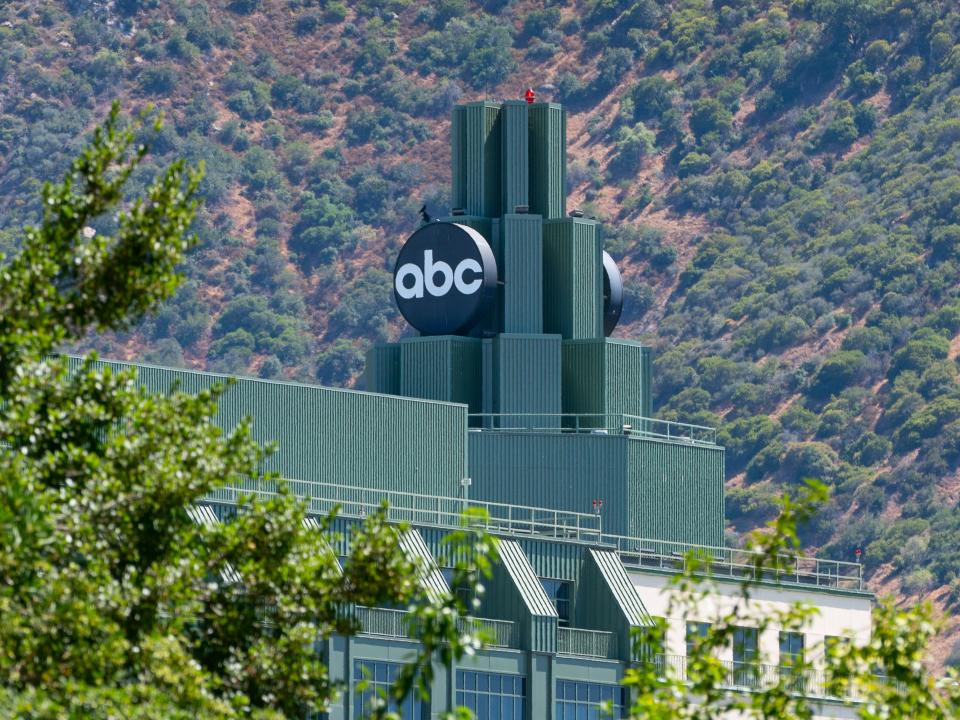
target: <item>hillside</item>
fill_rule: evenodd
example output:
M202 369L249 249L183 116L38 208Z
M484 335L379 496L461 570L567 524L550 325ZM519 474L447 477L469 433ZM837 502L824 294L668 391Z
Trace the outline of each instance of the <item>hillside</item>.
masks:
M129 333L89 341L107 356L333 384L355 383L367 345L406 332L389 300L391 260L424 202L435 215L449 207L449 112L454 101L517 97L528 84L569 109L571 204L607 222L607 246L625 271L628 295L619 335L644 339L656 347L656 406L661 417L717 425L728 448L730 531L750 528L771 516L775 494L806 477L819 477L834 489L831 504L804 533L804 543L822 555L850 560L859 544L873 587L905 599L930 598L949 614L960 605L960 390L956 381L960 348L960 45L960 16L950 4L921 0L796 0L792 2L589 0L542 5L531 2L272 0L209 1L85 0L34 2L13 0L0 6L0 251L15 248L21 225L37 220L39 182L55 177L115 97L131 112L154 105L167 119L143 176L176 155L206 162L205 205L195 226L202 241L184 270L189 280L169 305ZM936 662L960 661L953 627L934 651Z

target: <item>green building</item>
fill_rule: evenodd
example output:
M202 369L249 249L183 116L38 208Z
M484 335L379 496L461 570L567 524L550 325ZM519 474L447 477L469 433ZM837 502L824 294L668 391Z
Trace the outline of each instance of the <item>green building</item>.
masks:
M489 513L489 530L501 538L500 558L477 615L495 643L460 665L438 669L429 704L410 699L401 710L404 718L430 718L456 705L468 705L481 720L596 718L602 702L612 701L617 717L630 702L619 682L630 663L653 662L682 668L690 634L737 593L736 581L753 566L749 553L724 547L724 454L713 429L652 419L650 351L639 343L604 336L611 303L598 223L565 213L565 113L558 104L485 101L456 107L452 123L453 212L440 222L474 229L495 257L495 289L488 302L470 305L476 321L447 334L418 335L373 348L367 357L366 392L240 378L220 403L219 421L227 428L249 415L258 440L278 443L268 469L281 473L317 516L340 506L337 528L348 546L352 527L387 498L393 520L409 523L403 546L427 564L433 590L450 593L449 572L437 561L441 537L457 526L463 508L477 505ZM822 609L806 634L744 632L745 641L729 651L731 669L782 653L811 652L824 637L844 634L860 642L869 637L871 595L864 591L859 564L799 558L790 575L758 579L758 614L802 598ZM375 688L386 686L414 647L401 609L356 607L363 632L357 637L334 637L320 648L332 677L348 689L329 715L334 720L362 718L364 698L352 688L368 672ZM730 578L729 589L701 604L694 616L670 617L663 589L693 546L710 555L714 571ZM200 390L223 378L213 374L139 366L139 379L154 390ZM241 492L272 493L270 485L255 482L216 491L195 511L202 522L218 522L235 512ZM632 630L653 623L662 617L669 631L663 652L643 658L633 653ZM448 263L437 277L417 276L427 288L450 286L445 271L470 295L480 266ZM802 691L818 699L822 717L844 717L847 710L811 678ZM744 673L731 672L731 686L742 685Z

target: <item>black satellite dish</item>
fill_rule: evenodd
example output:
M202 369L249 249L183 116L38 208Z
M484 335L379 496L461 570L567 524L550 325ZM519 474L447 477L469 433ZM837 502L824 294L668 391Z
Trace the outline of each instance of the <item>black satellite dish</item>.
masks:
M621 316L623 304L623 288L622 277L616 263L605 250L602 257L603 263L603 327L605 336L610 336L617 325Z

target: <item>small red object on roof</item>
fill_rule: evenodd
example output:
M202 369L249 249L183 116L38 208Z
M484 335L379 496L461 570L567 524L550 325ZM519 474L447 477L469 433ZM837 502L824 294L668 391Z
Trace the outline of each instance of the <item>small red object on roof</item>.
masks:
M528 104L532 104L535 99L535 93L532 88L528 88L523 96Z

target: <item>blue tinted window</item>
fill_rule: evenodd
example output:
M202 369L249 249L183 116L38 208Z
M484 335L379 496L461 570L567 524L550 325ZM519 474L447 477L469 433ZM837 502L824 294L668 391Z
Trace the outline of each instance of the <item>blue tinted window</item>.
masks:
M465 670L458 670L456 680L457 686L457 703L468 708L474 713L476 720L524 720L524 702L525 686L522 677L511 675Z
M585 682L558 680L556 691L556 717L560 720L591 720L605 718L627 718L626 690L620 686ZM612 714L605 714L603 710L605 701L611 703Z
M354 693L354 717L359 718L367 718L370 714L370 706L375 697L389 698L389 690L402 665L396 663L368 660L356 660L354 664L354 682L367 681L365 688ZM390 711L399 713L403 720L424 720L430 716L424 704L411 694L398 706L394 700L389 700L388 705Z

